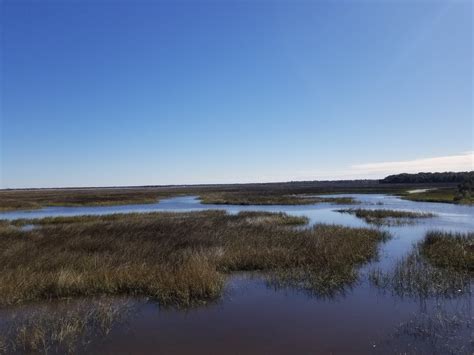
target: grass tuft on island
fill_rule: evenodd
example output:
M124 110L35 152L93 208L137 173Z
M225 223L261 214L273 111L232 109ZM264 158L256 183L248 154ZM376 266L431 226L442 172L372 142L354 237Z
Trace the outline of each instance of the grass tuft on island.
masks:
M229 215L222 211L203 211L191 213L159 213L47 218L39 220L27 220L0 226L0 305L18 304L30 301L101 295L126 295L151 297L164 305L188 307L219 298L223 289L226 274L237 271L256 271L274 275L285 274L285 280L305 278L315 280L306 284L317 294L328 294L356 282L358 266L376 257L379 243L389 237L385 232L364 228L353 228L331 225L318 225L308 228L293 228L294 225L307 223L307 219L279 213L242 212L236 215ZM33 224L37 227L30 231L21 231L17 225Z
M393 271L385 272L374 270L370 275L370 279L374 285L383 289L389 288L395 293L401 296L418 296L422 298L434 296L455 296L470 293L470 285L474 275L474 233L456 233L433 231L427 233L424 240L416 245L412 253L399 261Z
M238 192L239 193L231 192L224 193L220 192L214 192L210 193L200 194L201 202L205 204L232 205L304 205L320 203L347 204L353 204L357 203L352 197L329 197L305 195L290 195L270 194Z
M364 220L369 224L384 225L397 225L410 224L415 222L415 219L422 218L431 218L437 216L432 213L422 212L404 211L400 210L378 209L374 210L370 209L341 209L337 212L343 213L347 213L355 215L355 216Z

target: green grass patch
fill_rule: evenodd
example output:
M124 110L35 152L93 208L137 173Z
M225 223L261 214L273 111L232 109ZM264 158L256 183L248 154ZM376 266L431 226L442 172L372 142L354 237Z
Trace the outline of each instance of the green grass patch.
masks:
M403 199L420 202L431 202L448 203L465 204L470 205L474 204L474 197L465 198L457 199L458 193L458 188L438 188L440 189L435 189L417 193L404 193L399 196Z

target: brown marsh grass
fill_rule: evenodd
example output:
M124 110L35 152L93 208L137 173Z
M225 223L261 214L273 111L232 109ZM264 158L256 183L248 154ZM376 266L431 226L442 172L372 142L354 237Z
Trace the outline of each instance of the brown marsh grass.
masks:
M351 284L356 280L358 266L376 257L379 243L388 237L384 232L362 228L351 228L332 225L318 225L305 229L291 227L308 222L305 218L271 213L243 212L236 215L229 215L221 211L205 211L193 213L160 213L48 218L40 220L15 222L16 225L35 223L38 227L31 231L21 231L14 224L0 227L0 305L18 304L30 301L101 295L126 295L151 297L164 305L189 306L209 301L221 296L226 274L235 271L258 271L275 275L284 274L286 280L294 279L304 282L317 293L324 294Z
M0 190L0 211L4 211L22 209L26 210L31 209L37 209L50 206L97 206L153 203L158 202L159 199L179 195L186 192L178 189L162 190L147 188L96 188L92 189L42 189L20 190Z
M431 218L436 216L432 213L395 210L381 209L374 210L370 209L342 209L337 212L352 214L370 224L383 225L398 225L414 223L416 219L421 218Z
M420 247L420 250L422 254L429 262L438 267L445 268L474 273L474 232L468 233L453 233L432 231L428 233Z
M33 189L8 189L0 190L0 211L24 209L36 209L49 206L92 206L152 203L164 198L187 195L200 196L204 202L213 203L240 204L290 204L311 203L300 195L313 195L343 193L401 193L408 188L413 188L413 185L387 184L380 184L376 181L337 181L333 182L303 181L301 182L249 184L209 185L146 186L140 187L79 188ZM332 202L326 200L321 202Z
M355 204L356 203L354 199L350 197L331 197L296 195L285 195L270 193L240 192L211 192L209 193L201 194L201 202L205 204L239 205L305 205L319 203L351 204Z

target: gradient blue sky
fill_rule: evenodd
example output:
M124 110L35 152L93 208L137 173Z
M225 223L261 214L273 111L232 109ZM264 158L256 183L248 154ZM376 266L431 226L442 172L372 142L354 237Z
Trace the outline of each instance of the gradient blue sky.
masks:
M393 172L434 170L473 170L473 10L471 1L273 1L41 1L3 0L1 6L2 41L1 116L1 187L89 186L234 182L380 177Z

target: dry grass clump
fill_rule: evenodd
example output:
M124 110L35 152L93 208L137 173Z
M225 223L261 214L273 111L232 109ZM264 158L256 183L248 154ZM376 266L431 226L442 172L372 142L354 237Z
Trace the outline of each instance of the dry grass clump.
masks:
M370 278L374 285L383 288L389 288L397 294L403 296L418 296L422 298L436 296L455 296L470 293L473 274L473 251L474 233L458 234L460 233L429 232L423 241L417 245L412 253L398 262L394 270L390 272L383 272L377 269L371 273Z
M379 225L398 225L414 223L415 219L422 218L428 218L435 217L435 214L431 213L395 210L381 209L374 210L370 209L342 209L337 212L352 214L359 218L364 219L367 223Z
M0 354L15 353L75 353L81 348L85 348L92 340L106 336L116 325L124 321L132 307L127 301L117 300L97 299L93 300L40 305L35 307L6 312L0 327Z
M291 226L308 222L305 218L278 214L250 212L228 215L222 211L204 211L195 213L161 213L53 218L20 223L34 223L39 226L31 231L22 231L17 228L7 227L0 228L0 304L16 304L34 300L99 295L143 295L151 297L164 304L186 306L215 299L221 294L227 272L247 270L291 274L294 270L297 280L312 278L320 281L313 283L316 292L324 293L355 281L357 266L376 256L378 243L386 238L386 234L375 230L322 225L306 229L296 229Z

